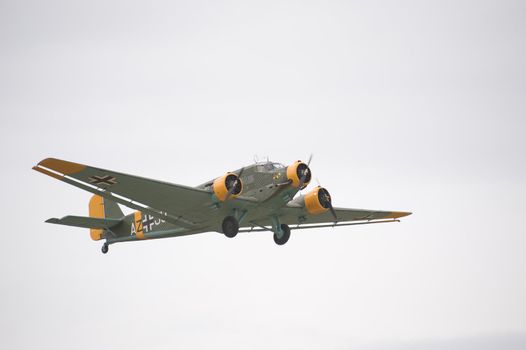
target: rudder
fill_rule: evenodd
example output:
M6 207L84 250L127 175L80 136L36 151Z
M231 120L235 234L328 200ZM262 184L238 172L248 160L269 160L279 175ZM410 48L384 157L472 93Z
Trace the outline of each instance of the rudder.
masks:
M106 199L98 195L93 195L89 202L89 216L93 218L113 218L120 219L124 217L124 214L120 208L117 203ZM90 235L93 240L101 240L103 237L104 229L96 229L90 228Z

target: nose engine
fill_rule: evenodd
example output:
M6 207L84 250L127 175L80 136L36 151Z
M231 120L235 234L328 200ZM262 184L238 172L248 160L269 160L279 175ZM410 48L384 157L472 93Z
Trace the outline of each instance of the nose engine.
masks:
M328 191L324 188L319 186L308 192L304 197L304 204L306 209L309 213L314 215L322 213L332 208L332 202L331 197Z
M287 178L293 187L301 189L305 188L309 184L311 180L311 173L310 169L308 165L299 160L287 167L287 172L286 170Z
M214 180L212 187L213 187L213 191L216 196L220 201L224 201L228 199L237 197L241 194L243 187L242 182L239 176L233 173L228 173Z

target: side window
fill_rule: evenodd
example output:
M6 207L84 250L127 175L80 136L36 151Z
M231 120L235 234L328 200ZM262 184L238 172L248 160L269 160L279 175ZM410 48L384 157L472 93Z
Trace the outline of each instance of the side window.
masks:
M250 184L254 182L254 175L249 175L244 178L244 183L246 184Z

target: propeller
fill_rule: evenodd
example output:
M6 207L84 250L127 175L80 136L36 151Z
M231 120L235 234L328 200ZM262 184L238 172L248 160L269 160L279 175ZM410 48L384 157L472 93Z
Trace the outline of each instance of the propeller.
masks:
M309 166L311 162L313 155L311 152L308 161L306 165L307 165L305 169L303 169L298 188L301 190L302 189L304 184L306 181L307 177L309 174L310 170Z
M230 196L234 193L238 184L241 180L240 179L244 171L244 167L240 170L239 174L235 174L237 175L237 178L233 181L232 185L227 194L224 201L228 200Z
M318 179L316 179L320 188L319 192L320 191L322 191L320 199L325 203L323 204L327 205L335 221L333 222L337 223L338 222L338 218L336 214L335 210L332 204L332 200L330 195L328 191L324 188L321 185Z
M337 216L334 208L331 201L329 203L329 209L331 213L334 218L335 221L333 222L337 223L338 222L338 218Z

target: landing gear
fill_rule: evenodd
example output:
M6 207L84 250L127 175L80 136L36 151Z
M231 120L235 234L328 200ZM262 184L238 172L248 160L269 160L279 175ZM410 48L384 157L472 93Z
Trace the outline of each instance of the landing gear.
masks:
M236 236L239 230L239 224L235 217L231 216L226 216L228 217L225 217L222 223L222 231L226 237L232 238Z
M104 254L108 253L109 249L109 247L108 243L104 243L101 249L102 253Z
M275 232L273 235L274 240L276 244L280 245L284 245L289 240L290 236L290 230L289 226L285 224L281 224L280 226L281 230L281 235L279 235Z

